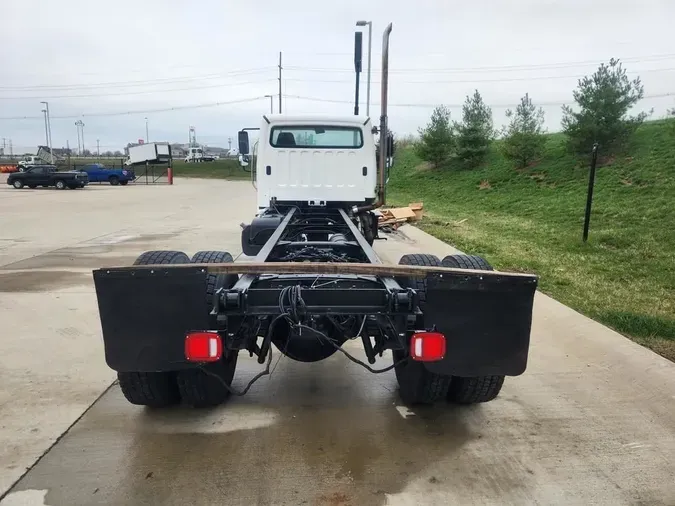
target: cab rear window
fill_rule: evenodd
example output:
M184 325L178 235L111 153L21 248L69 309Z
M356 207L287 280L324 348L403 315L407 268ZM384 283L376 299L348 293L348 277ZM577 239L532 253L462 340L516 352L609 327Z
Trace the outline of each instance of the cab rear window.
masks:
M320 125L302 126L279 126L271 128L270 141L271 146L279 148L348 149L358 149L363 147L363 133L361 129L357 127L325 126Z

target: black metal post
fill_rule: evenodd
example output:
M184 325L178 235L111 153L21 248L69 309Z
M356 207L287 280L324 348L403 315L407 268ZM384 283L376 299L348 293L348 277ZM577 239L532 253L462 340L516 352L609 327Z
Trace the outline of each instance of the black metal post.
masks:
M355 100L354 115L359 115L359 96L360 74L362 70L362 32L359 31L355 33L354 60L356 78L355 89Z
M589 180L585 217L583 235L583 241L586 242L588 237L592 203L596 169L598 144L596 142L593 146Z

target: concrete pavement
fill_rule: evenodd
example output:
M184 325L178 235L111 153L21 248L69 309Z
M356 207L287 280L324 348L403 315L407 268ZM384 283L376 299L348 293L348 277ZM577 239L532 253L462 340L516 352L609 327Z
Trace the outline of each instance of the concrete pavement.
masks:
M223 249L239 254L239 222L251 219L254 193L247 182L179 180L173 187L91 187L82 191L0 190L0 307L3 311L0 356L0 495L71 425L75 424L6 495L1 506L21 504L75 505L108 504L376 505L475 504L675 504L675 365L543 295L537 293L529 367L524 376L508 378L498 399L480 406L409 410L399 404L393 372L374 375L336 355L315 365L281 360L271 378L259 381L246 396L207 412L180 408L155 412L128 405L115 384L75 423L115 377L104 364L90 271L94 266L129 263L145 249ZM443 256L454 249L410 226L375 246L382 259L395 264L403 253L422 252ZM240 387L261 368L253 360L242 357L234 382ZM58 223L76 223L75 227L57 228ZM54 226L43 226L45 215ZM359 354L357 342L348 345Z

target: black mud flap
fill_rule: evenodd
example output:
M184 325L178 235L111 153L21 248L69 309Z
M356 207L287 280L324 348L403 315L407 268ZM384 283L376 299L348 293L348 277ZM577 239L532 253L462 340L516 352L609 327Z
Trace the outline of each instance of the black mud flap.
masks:
M104 342L106 362L113 370L123 372L138 371L142 372L179 370L194 366L185 360L184 351L185 336L188 331L209 329L209 313L206 298L206 272L202 269L186 265L185 267L148 270L140 269L102 269L93 271L93 275Z
M445 358L441 361L425 363L426 369L439 374L471 377L489 375L505 375L514 376L522 374L526 370L529 348L534 296L537 285L537 276L504 274L484 276L473 272L465 275L453 275L431 274L427 277L426 304L424 311L424 324L427 329L433 325L446 336L447 350Z

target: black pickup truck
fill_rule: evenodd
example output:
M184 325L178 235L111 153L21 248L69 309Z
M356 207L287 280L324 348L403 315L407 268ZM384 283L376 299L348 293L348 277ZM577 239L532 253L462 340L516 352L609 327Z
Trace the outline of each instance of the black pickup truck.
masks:
M52 165L35 165L37 166L28 167L19 172L11 173L7 179L7 183L17 189L26 187L33 188L40 186L47 187L54 186L58 189L72 188L70 189L82 188L88 184L89 180L87 173L80 171L57 171L56 167Z

